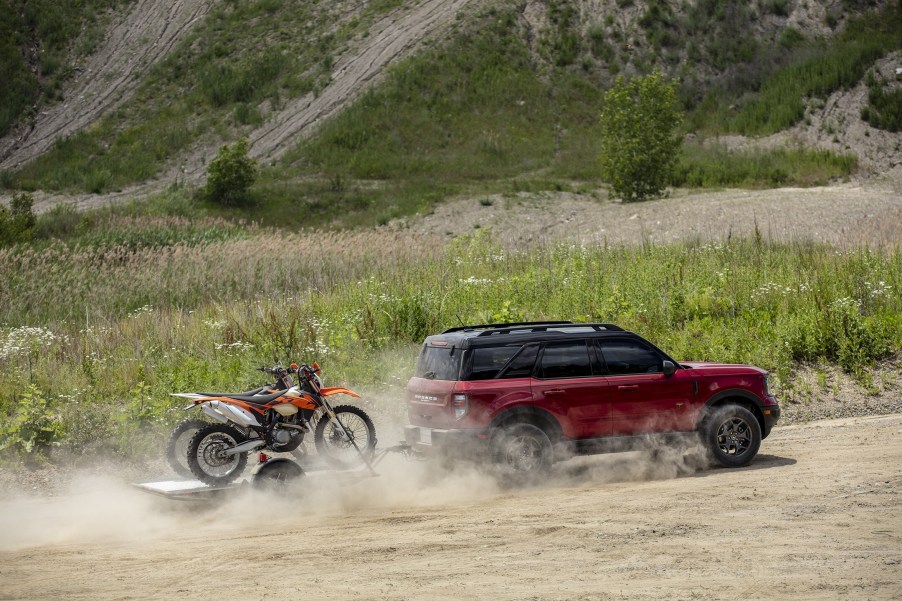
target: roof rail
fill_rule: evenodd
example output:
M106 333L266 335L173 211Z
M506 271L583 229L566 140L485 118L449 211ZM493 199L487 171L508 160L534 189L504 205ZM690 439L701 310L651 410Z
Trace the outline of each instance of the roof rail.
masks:
M471 325L451 328L441 332L444 334L462 331L468 331L480 329L493 329L514 327L535 326L541 326L546 325L550 326L561 325L572 325L573 321L540 321L536 322L519 322L501 323L489 324Z
M583 323L565 322L563 323L546 323L535 325L528 328L534 331L546 331L549 329L562 326L585 327L589 327L597 331L625 331L619 326L608 323ZM514 326L515 327L504 327L483 331L478 334L479 337L499 334L501 335L506 334L526 328Z

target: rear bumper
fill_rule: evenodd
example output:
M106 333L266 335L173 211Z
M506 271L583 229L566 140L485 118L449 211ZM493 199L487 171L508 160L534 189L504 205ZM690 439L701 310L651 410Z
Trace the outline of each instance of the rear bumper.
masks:
M416 426L405 426L405 441L417 452L427 455L434 455L452 452L456 457L467 458L476 457L484 453L488 445L488 430L482 429L433 429Z

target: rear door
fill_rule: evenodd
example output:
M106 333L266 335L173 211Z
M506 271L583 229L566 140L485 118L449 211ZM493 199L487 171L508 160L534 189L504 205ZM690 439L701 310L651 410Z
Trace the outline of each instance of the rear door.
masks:
M657 351L638 340L626 338L606 338L597 341L606 366L607 380L612 396L612 430L614 435L631 435L644 433L673 431L679 428L680 418L689 410L693 392L693 383L686 370L680 369L668 377L663 374L663 358Z
M462 352L460 349L448 344L424 344L418 359L415 374L407 384L409 421L413 425L434 428L442 428L449 427L453 420L450 404L452 395L459 378Z
M536 377L531 385L536 405L546 409L558 417L566 438L574 439L604 437L611 434L611 416L612 410L607 381L603 376L593 348L583 339L544 343L536 369Z

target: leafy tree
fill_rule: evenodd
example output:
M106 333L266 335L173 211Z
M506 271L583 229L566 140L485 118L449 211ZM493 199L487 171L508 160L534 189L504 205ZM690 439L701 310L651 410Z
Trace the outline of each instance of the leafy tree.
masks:
M32 209L33 205L33 198L27 192L14 195L9 210L0 203L0 246L24 242L30 240L34 234L36 219Z
M677 130L682 122L682 112L678 105L675 84L667 81L658 70L648 75L628 80L618 77L614 85L605 95L601 116L602 138L601 164L603 177L612 184L614 194L628 202L637 201L660 195L670 181L681 142Z
M256 161L248 155L249 149L247 139L242 138L230 146L226 145L221 147L217 156L209 165L205 193L209 200L225 206L246 206L254 202L249 190L258 176L258 167Z

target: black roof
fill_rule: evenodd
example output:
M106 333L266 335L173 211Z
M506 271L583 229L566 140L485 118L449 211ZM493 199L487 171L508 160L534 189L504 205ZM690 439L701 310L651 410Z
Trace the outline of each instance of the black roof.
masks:
M472 325L451 328L438 335L427 337L427 343L431 342L446 341L464 347L468 347L473 345L494 344L500 343L499 336L514 335L522 342L521 336L537 340L547 340L553 338L569 338L578 333L586 334L619 332L631 334L619 326L608 323L584 323L569 321L543 321L539 322L520 322ZM580 332L562 330L571 328L581 330Z

